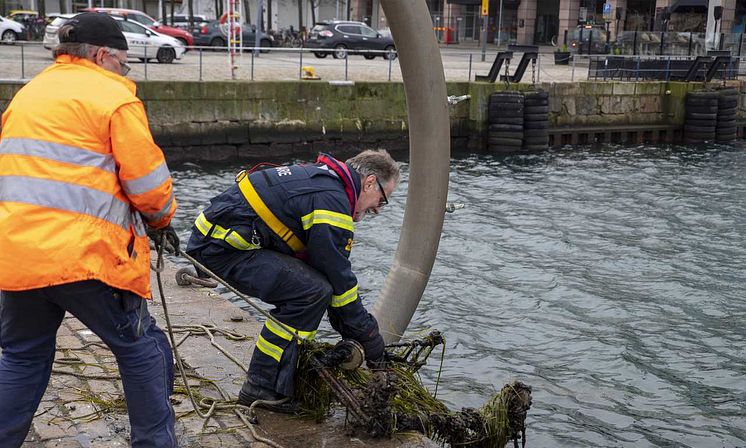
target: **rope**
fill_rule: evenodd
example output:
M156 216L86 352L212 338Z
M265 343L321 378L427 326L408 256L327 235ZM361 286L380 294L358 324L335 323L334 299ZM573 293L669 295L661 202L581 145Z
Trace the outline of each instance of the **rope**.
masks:
M276 318L258 306L250 297L236 289L227 282L189 255L182 251L181 250L180 255L185 258L210 277L224 286L269 320L285 329L298 343L302 343L305 340L299 336L296 330L281 322Z
M248 409L253 418L247 420L240 410L247 407L231 401L229 396L218 384L211 382L218 391L223 399L222 401L205 398L197 402L189 385L187 378L174 336L173 326L170 319L161 276L164 267L163 252L166 242L166 236L161 234L161 241L157 248L157 259L155 268L157 284L166 323L167 331L172 347L177 366L188 396L196 413L207 421L217 409L232 409L237 416L251 432L253 438L258 441L269 445L275 448L284 448L280 444L258 435L254 427L258 421L253 411L256 406L281 404L288 400L288 398L274 402L262 400L255 400ZM202 331L209 336L211 344L239 366L245 373L248 369L244 365L215 342L213 331L220 332L212 326L202 325L181 328L188 332L187 336L180 341L181 344L194 330ZM226 286L266 316L284 327L288 327L257 307L250 299L231 287L216 275L205 268L195 260L182 252L183 256L205 271L209 275ZM231 334L232 340L243 340L247 338L240 335ZM204 414L201 410L202 407L207 407L208 411ZM291 332L294 337L300 339L295 333ZM224 336L231 333L223 332Z

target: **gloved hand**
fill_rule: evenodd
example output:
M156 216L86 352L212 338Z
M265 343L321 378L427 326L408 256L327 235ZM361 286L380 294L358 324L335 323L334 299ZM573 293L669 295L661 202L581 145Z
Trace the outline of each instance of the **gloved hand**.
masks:
M174 228L170 225L163 228L157 229L148 227L146 232L148 236L155 244L156 250L161 250L159 248L164 236L166 241L165 250L175 255L180 255L180 247L179 249L180 242L179 238Z
M382 368L385 363L385 349L384 351L385 344L383 338L377 331L374 337L366 341L359 341L363 347L367 364L369 368Z

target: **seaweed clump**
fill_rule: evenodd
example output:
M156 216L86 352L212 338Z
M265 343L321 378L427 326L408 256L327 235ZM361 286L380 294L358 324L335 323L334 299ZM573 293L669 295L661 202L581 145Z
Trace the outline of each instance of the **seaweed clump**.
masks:
M439 333L433 332L425 339L387 347L387 361L385 367L376 369L359 368L348 370L340 368L335 347L328 343L304 342L301 348L296 378L296 396L300 403L301 415L320 422L332 414L338 402L348 410L348 423L374 437L387 437L399 432L417 431L436 441L453 446L503 448L511 439L518 447L518 440L526 441L525 420L531 404L531 387L517 381L507 384L480 409L465 408L459 411L452 411L425 388L416 373L435 346L444 343Z

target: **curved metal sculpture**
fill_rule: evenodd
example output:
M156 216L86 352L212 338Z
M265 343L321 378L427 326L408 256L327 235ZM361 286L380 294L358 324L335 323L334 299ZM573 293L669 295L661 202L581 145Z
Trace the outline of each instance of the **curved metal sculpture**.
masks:
M397 342L408 326L427 284L435 258L441 234L447 197L450 151L450 125L448 112L446 87L441 56L432 28L430 14L424 0L382 0L381 4L388 20L397 48L407 101L410 145L410 170L406 209L399 243L392 266L377 302L373 309L386 343Z

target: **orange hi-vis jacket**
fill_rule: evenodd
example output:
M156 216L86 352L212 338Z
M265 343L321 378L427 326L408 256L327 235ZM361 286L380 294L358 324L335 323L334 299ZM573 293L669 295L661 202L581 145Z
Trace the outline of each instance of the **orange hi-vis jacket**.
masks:
M135 95L135 84L130 80L101 68L88 60L62 55L16 94L2 117L2 133L0 137L0 290L19 291L91 279L99 280L114 288L130 291L142 297L150 297L150 253L144 223L156 228L167 226L176 209L171 177L161 150L153 141L142 102Z

